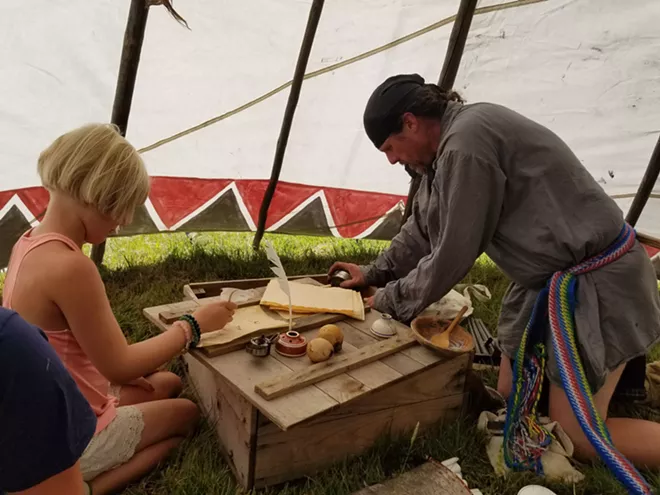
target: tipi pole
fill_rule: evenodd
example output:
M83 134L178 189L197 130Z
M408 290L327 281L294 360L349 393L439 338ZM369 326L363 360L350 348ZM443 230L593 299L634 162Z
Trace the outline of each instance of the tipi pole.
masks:
M311 50L324 4L324 0L313 0L309 13L307 24L297 62L278 140L270 180L261 205L256 233L253 242L253 249L258 249L265 230L269 207L273 198L276 189L280 174L296 107L298 102L302 84Z
M626 221L633 227L637 223L654 187L660 173L660 136L659 136L648 165L637 192L626 217Z
M456 18L454 22L438 84L444 90L450 90L453 88L464 50L466 41L477 4L477 0L461 0ZM406 222L412 211L412 204L422 178L418 175L414 175L411 181L402 224Z
M121 134L125 137L140 57L150 4L148 0L131 0L130 8L125 32L112 113L111 122L119 127ZM105 242L93 246L91 256L92 260L98 265L102 264L105 248Z
M626 216L626 220L630 225L634 227L639 219L652 191L660 173L660 137L659 137L651 156L649 163L630 208ZM641 399L646 392L644 387L644 383L646 375L646 356L643 355L636 358L627 363L623 373L621 382L626 383L619 386L615 389L614 398L619 396L623 399L629 399L629 395L634 399ZM659 247L653 238L645 238L645 236L639 235L639 241L650 245L654 243L655 247Z

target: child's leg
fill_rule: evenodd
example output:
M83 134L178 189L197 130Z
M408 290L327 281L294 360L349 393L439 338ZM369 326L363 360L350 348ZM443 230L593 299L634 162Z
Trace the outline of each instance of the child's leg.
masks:
M138 385L122 385L117 391L113 392L120 400L119 406L131 405L177 397L181 393L183 386L180 377L173 373L166 371L158 371L145 377L146 382L154 389L148 391L146 387Z
M640 467L646 467L655 468L660 467L660 424L639 419L619 418L607 418L609 403L625 366L624 364L608 376L604 385L594 396L594 400L599 413L606 423L616 448L634 464ZM559 422L574 444L575 448L575 458L586 460L597 458L597 454L584 434L576 418L573 413L567 397L563 389L551 384L549 406L551 419Z
M92 490L95 495L102 495L118 491L130 483L139 479L156 467L193 429L199 418L199 410L194 403L186 399L168 399L142 403L135 406L142 412L144 427L141 438L131 459L123 464L99 475L91 482Z

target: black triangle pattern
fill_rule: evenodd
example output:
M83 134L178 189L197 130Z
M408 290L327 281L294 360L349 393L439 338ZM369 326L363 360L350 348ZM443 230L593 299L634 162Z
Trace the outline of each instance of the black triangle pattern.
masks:
M26 232L30 227L29 222L16 206L12 206L4 216L0 220L0 231L2 234L0 237L0 267L6 267L8 263L11 254L11 250L22 234Z
M280 227L275 232L280 233L304 235L333 236L332 235L323 206L321 199L317 197L307 205L299 212Z
M383 221L374 229L372 233L365 237L367 239L389 241L398 233L402 225L403 219L403 213L398 207L396 209L388 213Z
M125 227L120 229L119 236L137 235L158 232L158 229L152 219L144 205L142 205L136 209L132 223Z
M238 205L236 195L233 189L228 189L225 193L220 196L216 201L204 210L177 229L179 231L189 232L202 231L249 231L250 229L246 220Z

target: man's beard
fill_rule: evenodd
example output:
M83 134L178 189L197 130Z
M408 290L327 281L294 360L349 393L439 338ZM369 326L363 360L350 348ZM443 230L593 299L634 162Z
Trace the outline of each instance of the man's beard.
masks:
M431 163L429 163L425 164L421 162L418 162L414 163L404 165L410 170L411 170L417 174L422 175L424 175L429 167L430 167Z

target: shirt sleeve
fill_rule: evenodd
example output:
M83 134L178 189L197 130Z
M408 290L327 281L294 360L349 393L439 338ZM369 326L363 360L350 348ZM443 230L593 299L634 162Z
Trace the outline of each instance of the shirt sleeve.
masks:
M415 198L410 216L397 235L392 240L389 247L381 253L373 263L360 267L368 286L383 287L389 282L405 276L416 266L420 259L430 252L430 245L427 233L422 230L418 202ZM420 186L424 188L425 178Z
M42 331L24 321L18 314L0 308L0 489L10 492L26 490L73 466L83 453L96 430L96 416Z
M506 177L498 165L487 159L468 153L451 150L444 153L438 158L436 175L434 179L431 208L436 208L440 234L430 253L420 259L415 268L402 278L390 281L386 286L376 292L374 305L377 310L388 313L403 322L409 322L433 302L438 301L466 276L476 260L485 250L496 231L501 212L506 182Z

